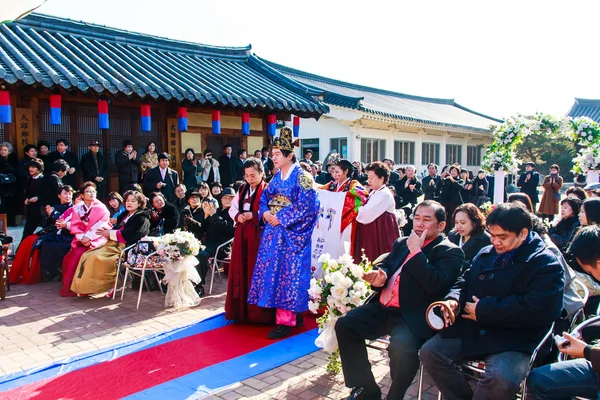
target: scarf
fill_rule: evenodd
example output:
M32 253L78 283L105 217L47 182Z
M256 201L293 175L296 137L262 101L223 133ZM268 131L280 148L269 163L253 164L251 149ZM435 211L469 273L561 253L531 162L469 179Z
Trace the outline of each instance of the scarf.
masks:
M495 267L504 268L512 264L513 264L513 258L517 251L523 246L530 243L533 238L533 234L531 231L524 242L518 247L508 252L501 254L497 255L493 263Z

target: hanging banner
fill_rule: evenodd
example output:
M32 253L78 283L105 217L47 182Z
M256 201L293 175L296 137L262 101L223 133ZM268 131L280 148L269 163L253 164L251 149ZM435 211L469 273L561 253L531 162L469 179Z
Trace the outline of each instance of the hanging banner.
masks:
M32 111L31 109L17 108L15 114L16 122L17 146L17 154L22 156L24 153L24 147L29 144L35 144L35 141L33 137L33 126Z
M318 279L322 276L321 264L317 261L321 255L327 253L335 260L345 253L344 241L350 241L351 224L342 235L341 228L342 213L346 196L346 192L333 192L322 190L317 190L317 194L320 204L319 212L316 225L313 231L312 237L311 260L311 269L314 271L313 276Z
M181 156L181 136L178 130L178 118L167 118L168 144L168 152L171 156L170 167L178 172L181 177L182 175L180 158Z

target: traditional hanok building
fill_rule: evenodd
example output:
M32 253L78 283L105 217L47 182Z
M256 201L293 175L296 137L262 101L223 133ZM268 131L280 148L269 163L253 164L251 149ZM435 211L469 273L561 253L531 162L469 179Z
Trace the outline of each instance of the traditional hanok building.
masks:
M431 162L441 165L458 162L472 170L480 167L485 148L492 141L490 125L497 125L503 121L471 110L458 104L452 99L443 99L414 96L353 84L308 73L273 63L268 63L288 77L313 89L325 92L324 100L330 107L330 112L319 120L302 121L301 144L303 149L309 148L313 149L313 159L323 159L330 151L335 150L345 158L369 162L389 157L401 165L414 164L421 174Z
M585 99L575 98L574 103L567 115L574 118L579 117L587 117L599 123L600 123L600 100L594 99Z
M6 112L0 113L0 140L14 143L21 158L25 144L46 140L53 146L57 139L69 139L72 149L80 156L86 152L91 140L99 140L102 145L101 151L112 166L110 190L118 189L114 157L125 139L131 139L141 155L149 141L157 142L159 152L167 151L172 155L172 168L180 169L182 152L188 147L200 152L210 147L216 156L220 155L224 144L231 144L235 153L238 148L259 149L269 143L269 134L274 134L276 121L288 121L294 115L304 118L318 118L329 109L320 99L322 91L308 87L283 75L252 54L250 46L237 48L217 47L172 40L38 14L32 14L21 20L0 26L0 104Z

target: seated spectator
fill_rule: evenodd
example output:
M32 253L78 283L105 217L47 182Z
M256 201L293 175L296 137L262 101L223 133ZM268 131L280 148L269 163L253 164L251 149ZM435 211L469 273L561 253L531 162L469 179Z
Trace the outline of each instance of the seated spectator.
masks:
M569 198L577 198L581 200L582 202L586 200L587 196L584 190L580 187L573 186L573 187L568 188L566 191L566 197Z
M483 249L473 261L471 267L462 275L448 295L446 303L456 316L454 325L446 317L446 328L424 344L420 351L420 357L424 368L446 399L514 399L524 378L528 372L531 354L554 321L561 315L564 285L563 272L555 255L547 249L540 236L533 232L531 214L520 205L505 203L497 206L486 219L492 245ZM456 362L470 359L483 359L488 367L482 379L477 382L474 392Z
M221 195L223 191L223 187L220 182L213 182L210 186L211 196L219 202L219 206L221 203Z
M537 400L570 399L577 396L590 399L597 398L600 387L600 348L596 345L589 345L585 342L564 332L562 337L568 341L566 346L559 347L559 351L570 356L570 360L543 366L532 371L527 380L527 399ZM600 280L600 227L596 225L582 228L576 235L570 247L577 256L577 260L583 270L593 276L596 280Z
M211 191L209 185L205 182L201 182L198 188L198 192L200 196L200 199L201 201L208 197L212 198L212 196Z
M531 213L535 213L533 208L533 204L530 198L527 194L518 192L517 193L513 193L509 195L508 194L507 202L509 203L513 203L518 202L524 206L526 210L530 212Z
M62 179L70 168L66 161L62 159L58 159L48 166L49 170L44 176L43 183L42 195L40 199L40 205L44 207L54 205L56 202L56 197L59 190L63 185Z
M116 277L116 272L115 264L121 252L124 248L137 242L143 237L148 235L150 228L149 212L145 210L146 204L146 197L141 192L126 192L124 197L126 212L119 217L117 226L113 229L105 226L96 230L94 233L107 241L104 246L86 251L81 257L70 289L79 296L91 295L108 292L107 297L111 297Z
M43 175L44 167L43 162L39 159L36 158L29 162L29 177L25 185L24 198L24 202L27 212L27 217L22 236L24 238L34 233L38 226L43 225L43 206L41 205L41 201L44 190L44 182Z
M150 220L151 224L150 228L151 236L161 236L165 234L173 233L177 227L179 222L179 213L176 207L172 203L167 202L163 194L158 192L153 192L150 196L151 208Z
M125 206L123 203L123 198L119 193L115 192L111 192L108 196L108 209L110 214L110 218L109 222L114 226L116 225L117 219L121 214L125 212Z
M180 213L187 206L187 202L186 195L187 187L183 184L179 184L175 189L175 193L176 199L175 203L173 203ZM180 226L182 222L180 219Z
M465 257L463 265L462 272L466 271L470 267L473 260L482 248L490 245L490 239L489 235L486 231L485 218L480 209L471 203L466 203L456 208L453 217L455 222L455 226L448 236L449 241L455 244L463 250Z
M87 250L101 247L106 243L106 239L102 236L97 234L96 231L102 228L109 226L109 219L110 215L108 210L102 202L96 198L97 193L95 184L91 182L87 182L79 189L83 196L83 202L73 207L73 211L69 231L74 236L71 245L71 249L64 258L62 264L62 288L60 294L63 297L77 296L71 289L71 285L81 257Z
M561 220L554 226L550 228L549 235L552 240L561 251L564 252L576 230L580 227L579 214L582 202L577 198L574 199L566 198L560 201L560 212Z
M187 201L188 205L182 212L181 218L183 221L183 230L192 232L198 240L203 241L203 235L202 224L204 221L204 211L202 208L202 202L200 193L197 191L193 191L187 193Z
M389 256L363 277L379 294L370 302L350 311L337 320L335 327L346 386L353 388L349 399L381 399L381 391L374 378L368 358L365 339L373 340L385 335L390 335L390 343L387 349L390 359L390 369L392 382L388 399L403 399L419 367L419 349L434 333L425 320L426 310L430 304L443 298L459 275L464 261L463 252L444 237L446 215L443 207L435 201L427 200L417 205L414 214L414 230L409 237L398 238Z

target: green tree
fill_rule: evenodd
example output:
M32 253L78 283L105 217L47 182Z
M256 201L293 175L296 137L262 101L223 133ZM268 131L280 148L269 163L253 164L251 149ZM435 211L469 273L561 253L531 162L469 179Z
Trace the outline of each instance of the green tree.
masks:
M517 157L525 163L530 161L536 163L536 170L543 175L548 174L551 165L556 164L560 167L561 175L567 181L573 181L573 174L570 172L573 166L572 160L576 155L576 146L572 141L566 138L556 137L552 137L543 135L529 135L517 149Z

